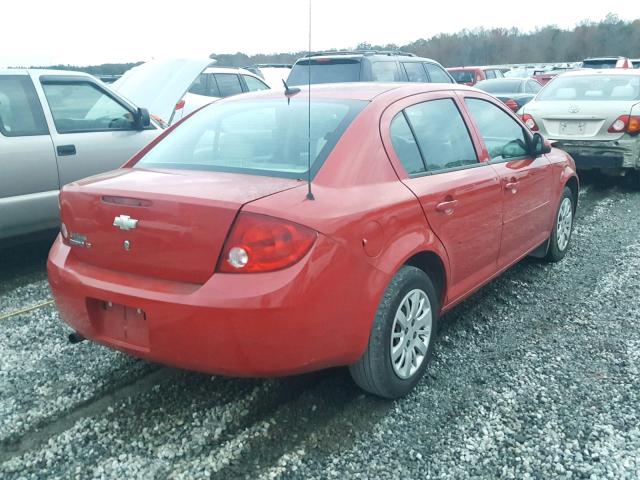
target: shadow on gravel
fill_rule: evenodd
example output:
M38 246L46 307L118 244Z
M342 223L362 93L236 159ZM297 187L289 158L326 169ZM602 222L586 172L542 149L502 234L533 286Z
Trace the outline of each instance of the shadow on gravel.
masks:
M48 254L57 232L49 232L36 238L24 238L12 240L11 243L0 243L0 296L16 286L46 278L46 262Z

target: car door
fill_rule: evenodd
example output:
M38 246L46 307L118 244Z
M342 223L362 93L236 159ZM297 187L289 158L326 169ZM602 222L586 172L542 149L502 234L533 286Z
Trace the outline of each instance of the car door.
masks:
M0 239L56 227L58 223L58 193L59 187L57 166L52 142L41 105L30 77L25 74L1 74L0 79Z
M43 74L33 79L41 99L50 109L44 112L48 120L57 159L60 185L103 172L118 168L139 150L159 134L160 130L152 124L142 129L137 128L133 119L135 108L116 96L93 78L88 76L71 76Z
M459 105L451 92L439 92L410 97L395 104L384 113L382 120L383 141L402 181L418 198L431 229L443 243L449 259L448 301L454 301L495 274L500 242L502 206L500 181L496 172L489 164L478 160L477 141L472 140L472 136L459 109Z
M549 161L544 155L537 157L531 153L531 143L529 134L525 127L503 108L488 98L475 93L458 93L463 98L477 131L483 142L490 164L499 175L503 190L502 197L503 208L502 223L502 237L498 264L501 269L520 259L545 241L550 234L549 227L552 214L551 196L552 192L552 172Z

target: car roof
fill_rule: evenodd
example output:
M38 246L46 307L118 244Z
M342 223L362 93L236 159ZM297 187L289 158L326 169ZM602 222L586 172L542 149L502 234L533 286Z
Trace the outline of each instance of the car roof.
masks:
M400 98L407 96L435 91L450 90L456 90L479 91L463 85L448 83L420 83L398 82L391 83L373 82L346 82L348 83L318 84L313 84L311 88L311 96L318 98L347 99L371 101L377 97L388 92L393 92ZM235 97L228 97L241 99L259 95L262 98L282 98L284 95L284 90L275 89L271 90L267 90ZM307 92L308 87L306 86L300 86L301 93Z
M559 75L563 77L576 76L582 76L605 75L609 76L612 75L631 75L640 76L640 72L636 69L630 68L626 69L618 68L615 69L611 68L609 69L589 69L573 70L565 72Z
M0 75L26 75L31 74L38 75L79 76L95 78L93 75L83 72L68 70L44 69L0 69Z
M252 76L256 76L255 74L243 68L235 67L226 67L214 66L212 67L207 67L203 73L237 73L246 74Z
M449 71L456 71L473 70L494 69L498 68L496 67L476 66L465 66L461 67L450 67L446 69Z
M311 55L307 55L297 60L296 62L303 61L310 59L324 59L347 58L365 58L369 59L374 58L378 59L383 58L391 60L414 61L426 61L435 63L439 63L431 58L424 57L420 57L410 53L398 51L337 51L333 52L328 52L312 53Z

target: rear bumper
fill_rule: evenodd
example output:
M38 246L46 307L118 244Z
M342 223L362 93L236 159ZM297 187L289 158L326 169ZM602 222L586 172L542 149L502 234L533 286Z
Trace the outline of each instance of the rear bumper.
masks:
M614 141L585 141L555 140L555 146L560 149L564 150L572 156L578 169L615 169L619 170L626 169L640 169L640 137L634 137L626 136L621 139Z
M84 337L141 358L173 366L210 373L240 376L280 376L354 363L364 350L377 304L389 278L365 262L356 262L340 257L340 247L321 235L316 244L303 260L288 269L264 274L215 274L203 285L186 284L147 278L87 265L75 259L71 250L58 239L52 247L48 262L49 282L63 320Z

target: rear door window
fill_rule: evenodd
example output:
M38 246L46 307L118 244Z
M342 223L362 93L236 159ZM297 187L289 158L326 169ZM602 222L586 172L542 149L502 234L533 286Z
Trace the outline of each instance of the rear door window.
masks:
M56 129L59 133L90 132L117 130L135 130L135 124L132 113L121 104L96 85L87 81L54 81L42 81L42 86L51 111Z
M476 123L487 148L492 161L500 161L527 156L528 151L527 144L527 137L521 125L509 115L500 108L488 101L474 98L466 98L465 102L472 117Z
M452 83L451 79L444 69L436 64L430 63L425 63L424 65L430 77L431 82L438 83Z
M49 133L41 106L31 79L25 75L9 75L0 77L0 134L10 137L23 136L45 135Z
M408 174L416 174L425 172L426 168L424 164L414 136L408 123L404 112L400 112L393 120L390 127L390 134L394 150Z
M422 64L418 62L407 62L402 64L405 70L407 77L410 82L429 82L429 79L424 68Z
M372 62L372 80L382 82L394 82L401 81L402 79L398 68L398 64L394 61L395 62Z
M216 73L214 75L219 91L219 95L222 97L226 97L242 93L242 87L238 75L234 74Z
M428 172L436 172L460 167L471 166L479 162L467 127L453 99L448 98L425 102L408 107L404 112L410 127L415 136L424 163Z

